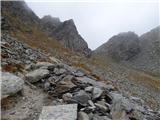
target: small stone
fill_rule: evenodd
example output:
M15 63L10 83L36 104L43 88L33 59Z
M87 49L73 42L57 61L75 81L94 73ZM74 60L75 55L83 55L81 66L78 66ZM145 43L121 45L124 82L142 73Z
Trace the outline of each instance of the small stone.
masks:
M94 109L96 108L94 104L90 99L88 102L90 106Z
M74 99L79 103L84 106L86 106L88 102L88 100L92 99L91 98L85 91L81 90L77 92L73 97L73 99Z
M93 94L92 92L93 96L93 99L97 99L98 98L102 95L103 91L103 90L97 87L94 87L93 90Z
M54 67L55 65L51 63L47 62L37 62L35 65L36 70L37 69L41 67L48 69L46 68L50 67Z
M55 90L56 90L57 93L62 93L67 91L71 89L72 88L76 87L76 85L72 82L73 76L72 75L68 75L63 78L64 79L59 80L59 82L55 85L57 86Z
M48 91L50 88L50 83L49 82L45 82L44 86L44 90Z
M105 106L97 103L96 103L95 102L95 106L104 112L106 112L110 109Z
M79 71L75 71L77 72L73 74L77 77L81 77L85 75L82 71L78 70Z
M62 98L64 102L71 102L72 97L73 97L71 93L65 93L67 94L63 94Z
M90 87L86 87L85 90L87 92L92 92L93 88L92 86L88 86Z
M54 71L55 74L58 75L64 74L66 71L65 69L61 68L57 69L59 68L55 68Z
M111 120L109 117L105 116L100 116L96 114L94 114L92 118L92 120ZM118 118L117 120L119 120Z
M84 112L79 112L78 115L78 120L90 120L88 115Z
M9 114L12 115L13 115L17 112L15 111L13 111Z
M116 88L112 85L106 85L106 89L110 91L116 90L114 89Z

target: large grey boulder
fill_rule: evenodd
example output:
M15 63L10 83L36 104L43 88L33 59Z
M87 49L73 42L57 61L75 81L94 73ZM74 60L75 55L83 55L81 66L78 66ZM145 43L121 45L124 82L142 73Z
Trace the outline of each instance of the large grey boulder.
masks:
M10 73L6 72L2 72L2 80L1 85L2 89L1 87L2 91L1 92L2 96L2 99L14 94L23 89L24 81L23 79Z
M26 74L26 80L27 80L32 83L36 82L45 77L49 74L49 71L47 69L43 69L39 68L41 69L37 69L33 71L30 71L30 72Z

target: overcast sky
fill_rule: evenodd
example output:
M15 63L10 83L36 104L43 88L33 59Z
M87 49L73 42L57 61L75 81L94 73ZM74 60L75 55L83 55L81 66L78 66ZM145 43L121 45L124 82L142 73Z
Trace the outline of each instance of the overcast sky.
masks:
M79 32L84 39L86 40L89 46L92 50L95 49L104 43L111 37L121 32L133 31L139 35L140 35L159 25L159 7L158 0L145 0L149 2L144 2L144 0L139 0L140 2L134 1L136 0L132 0L129 2L124 1L126 0L112 0L112 2L108 0L99 2L94 1L90 2L91 1L83 2L82 0L74 2L69 1L65 2L64 1L66 0L63 0L63 2L58 1L48 0L44 2L44 0L37 0L37 2L31 2L31 0L25 0L30 8L41 18L45 15L50 15L54 17L59 17L61 21L64 21L69 19L73 19Z

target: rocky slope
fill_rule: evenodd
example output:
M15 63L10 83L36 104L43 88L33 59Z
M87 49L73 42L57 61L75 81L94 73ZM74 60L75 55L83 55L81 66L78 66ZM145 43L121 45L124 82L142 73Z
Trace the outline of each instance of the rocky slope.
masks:
M160 57L160 34L159 36L160 31L160 27L157 27L139 37L134 33L130 32L122 33L112 37L109 41L98 48L94 51L94 55L96 56L96 55L105 60L110 59L110 58L115 61L118 62L122 63L130 67L147 72L154 75L159 75L160 73L159 69L160 63L159 61Z
M4 22L5 22L5 27L7 28L4 28L4 23L3 24L2 27L2 29L10 29L10 31L14 34L18 36L17 33L18 32L22 32L26 34L33 34L35 30L35 29L39 32L47 33L47 37L52 37L54 41L55 40L60 41L65 47L70 49L76 52L82 53L88 56L91 54L91 50L89 49L87 44L85 40L79 35L73 20L69 20L61 23L57 18L53 18L49 16L45 16L45 17L41 19L37 17L35 13L30 9L24 1L4 1L6 2L2 2L2 14L3 22ZM58 29L57 27L58 25Z
M24 66L21 71L16 70L14 71L8 71L8 69L3 69L2 76L2 96L3 94L2 103L2 119L7 120L13 119L18 120L27 120L25 119L34 120L48 119L50 118L55 119L59 118L60 119L64 118L66 119L71 118L68 120L119 120L143 120L141 119L150 120L158 120L160 117L158 112L154 111L147 106L142 99L136 97L130 96L125 96L120 93L117 88L108 81L99 80L94 76L88 73L84 70L78 68L74 66L71 66L53 57L49 56L45 56L42 52L34 50L34 49L18 41L14 38L7 34L1 38L3 38L2 51L8 57L3 57L2 62L4 64L15 60L19 63L23 63ZM52 107L52 106L57 109L54 113L50 113L49 109L44 110L46 105ZM62 109L60 105L65 105L66 107ZM31 57L33 54L40 57ZM20 52L23 57L19 57ZM10 53L14 50L14 54ZM30 62L23 61L24 59ZM46 63L46 60L51 61ZM26 52L28 51L34 51L32 52ZM71 114L72 109L74 110ZM67 114L69 116L66 118Z
M63 119L67 117L71 120L120 120L159 120L160 116L159 109L160 105L159 100L160 84L159 79L148 74L136 70L128 69L126 67L119 65L120 61L129 62L137 57L143 50L141 49L142 44L140 38L132 32L120 34L120 37L113 37L117 39L121 38L122 42L117 43L115 39L114 46L110 45L110 50L115 49L114 54L119 54L119 56L109 56L109 58L117 59L116 63L100 56L95 59L89 59L80 54L77 54L58 42L59 41L58 37L65 39L64 34L69 38L74 33L73 37L78 34L75 26L72 20L61 22L58 19L47 16L43 18L46 27L42 27L42 21L26 6L24 2L2 2L2 36L1 49L2 81L2 116L2 120L29 120L48 119L48 117ZM153 45L157 45L158 37L153 37L158 33L152 30L152 37L148 37L148 35L144 35L143 39L151 42L153 38L155 38L155 43L153 40ZM50 35L52 32L47 32L48 29L54 29L55 33L54 37ZM120 48L117 52L115 48L121 45L127 45L127 47ZM153 47L150 52L155 51L154 53L159 53L158 50ZM49 111L46 106L50 108L54 108L54 113ZM23 11L24 16L19 13L18 11ZM128 44L126 39L131 36ZM151 44L147 44L146 46L153 46ZM48 22L48 18L52 20ZM144 50L148 50L147 47ZM109 52L113 54L111 50ZM148 56L148 53L144 56ZM61 109L64 107L65 105L65 109ZM156 108L154 110L150 108Z
M134 56L140 52L139 38L138 37L135 33L131 32L127 32L125 33L121 33L117 35L116 35L109 39L109 41L98 48L94 51L95 54L99 54L103 55L110 57L116 61L128 61L128 60L133 58Z

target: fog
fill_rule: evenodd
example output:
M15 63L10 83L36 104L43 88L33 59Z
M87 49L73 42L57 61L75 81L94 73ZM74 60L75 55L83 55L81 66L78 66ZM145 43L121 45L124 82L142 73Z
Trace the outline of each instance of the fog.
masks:
M110 0L96 2L98 1L77 1L73 2L73 1L62 0L56 1L52 0L38 0L33 2L30 0L25 0L30 8L41 18L45 15L50 15L54 17L59 17L61 21L64 21L69 19L73 19L75 23L78 30L78 31L88 44L91 49L95 49L104 43L111 37L121 32L133 31L139 35L140 35L146 32L159 25L159 7L158 0L133 0L129 1L121 0L116 0L108 1Z

